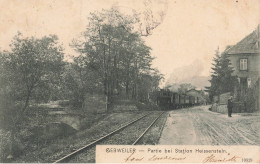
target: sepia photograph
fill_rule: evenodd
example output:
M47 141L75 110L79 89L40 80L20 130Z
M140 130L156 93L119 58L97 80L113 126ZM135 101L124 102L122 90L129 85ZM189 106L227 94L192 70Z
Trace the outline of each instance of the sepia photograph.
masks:
M203 163L260 163L260 109L259 105L260 55L260 0L0 0L0 163Z

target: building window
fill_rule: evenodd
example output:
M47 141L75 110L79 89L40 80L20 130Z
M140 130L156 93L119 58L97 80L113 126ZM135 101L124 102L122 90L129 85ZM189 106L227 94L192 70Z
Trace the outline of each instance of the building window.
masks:
M247 62L247 59L240 59L240 70L247 70L247 64L248 66Z
M247 78L248 89L249 88L251 87L251 78Z

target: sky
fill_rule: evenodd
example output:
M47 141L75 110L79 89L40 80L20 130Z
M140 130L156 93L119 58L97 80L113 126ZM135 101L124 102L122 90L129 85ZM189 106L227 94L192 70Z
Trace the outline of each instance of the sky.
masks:
M151 55L156 58L153 62L153 66L157 68L164 74L166 79L171 75L174 70L193 64L197 62L200 66L196 69L199 76L209 76L212 59L217 48L223 51L227 45L233 45L242 39L256 28L260 21L260 0L186 0L151 0L150 6L156 15L161 11L165 14L161 23L158 27L153 30L150 36L143 37L147 44L152 47ZM144 4L142 0L49 0L28 0L24 1L16 0L0 0L0 50L7 49L14 35L19 31L25 36L33 36L40 37L51 34L57 34L65 49L66 55L73 55L76 53L69 46L73 38L78 38L88 24L88 19L89 13L98 10L99 12L102 8L108 9L114 6L118 7L122 12L131 13L132 9L139 11L144 10Z

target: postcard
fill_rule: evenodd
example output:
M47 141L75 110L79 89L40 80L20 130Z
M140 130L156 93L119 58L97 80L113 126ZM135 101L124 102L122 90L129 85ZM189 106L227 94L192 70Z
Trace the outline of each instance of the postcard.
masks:
M43 0L0 0L0 163L7 163L260 163L260 110L259 106L260 52L260 0Z

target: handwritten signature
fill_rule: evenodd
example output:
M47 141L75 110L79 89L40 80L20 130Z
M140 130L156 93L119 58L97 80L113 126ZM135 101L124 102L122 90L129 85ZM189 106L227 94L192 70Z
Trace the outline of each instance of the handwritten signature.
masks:
M185 157L178 157L166 156L168 155L164 156L153 155L153 156L148 158L148 161L153 161L168 160L176 160L181 161L179 160L184 160L187 158ZM139 162L143 160L144 158L143 156L139 157L136 157L134 156L135 152L131 153L125 160L125 162Z
M155 155L148 159L150 161L167 160L176 160L181 161L179 160L184 160L187 158L185 157L181 157L183 158L178 157L166 156L159 156Z
M221 158L217 157L213 154L210 155L203 159L203 163L207 163L222 162L238 162L238 159L242 157L240 157L235 155L227 158ZM184 160L187 158L185 157L177 157L164 155L162 156L154 155L150 157L146 157L148 161L156 161L169 160L174 161L172 160L179 161ZM139 157L134 154L137 152L132 152L125 160L124 162L139 162L143 161L145 157L143 156L139 156Z
M139 161L139 162L143 160L145 158L143 157L137 157L139 158L135 157L134 156L135 152L132 152L125 160L125 162L128 162Z
M227 158L217 158L215 155L211 154L210 156L206 157L203 161L203 163L212 162L210 163L214 162L212 163L217 162L237 162L237 158L238 159L242 157L234 156Z

